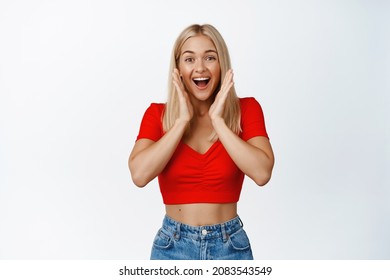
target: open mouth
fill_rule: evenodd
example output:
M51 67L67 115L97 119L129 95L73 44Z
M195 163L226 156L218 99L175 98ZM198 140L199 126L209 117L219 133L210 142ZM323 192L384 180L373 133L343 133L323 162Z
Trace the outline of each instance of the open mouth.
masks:
M199 89L200 88L205 88L208 84L210 80L210 78L205 78L201 77L203 78L194 78L193 81Z

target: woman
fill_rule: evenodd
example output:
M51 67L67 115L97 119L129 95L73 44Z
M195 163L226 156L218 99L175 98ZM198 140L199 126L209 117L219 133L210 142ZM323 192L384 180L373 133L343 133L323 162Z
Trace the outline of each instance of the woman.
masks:
M146 110L136 142L129 158L129 166L133 181L139 187L143 187L157 176L166 210L164 221L153 242L151 259L253 259L250 243L237 214L237 206L245 174L262 187L270 180L274 162L273 152L266 132L262 110L258 102L253 98L238 98L235 92L228 50L224 41L219 32L212 25L192 25L185 29L176 40L172 54L171 65L172 80L169 84L168 100L166 104L153 104Z

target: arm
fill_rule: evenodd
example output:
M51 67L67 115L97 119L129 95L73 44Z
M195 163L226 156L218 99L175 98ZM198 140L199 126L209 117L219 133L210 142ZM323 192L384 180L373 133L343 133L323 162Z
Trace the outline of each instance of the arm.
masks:
M226 73L226 74L219 93L216 97L215 101L210 108L209 113L214 129L223 145L228 153L239 169L261 186L265 185L269 180L271 176L274 163L274 157L271 145L268 138L260 136L253 137L246 142L230 130L222 117L223 107L229 91L233 84L233 74L231 70Z
M221 142L232 159L240 170L252 179L257 185L262 186L266 184L270 180L274 163L274 155L268 138L260 136L254 137L245 142L229 129L222 118L213 120L213 126Z
M160 139L156 142L149 139L140 139L136 142L130 155L128 163L134 184L139 187L143 187L161 173L170 159L176 148L185 130L187 123L182 121L176 121L173 127Z
M149 139L140 139L136 142L132 151L129 157L128 164L131 174L133 182L139 187L143 187L161 173L172 156L186 129L189 122L193 115L193 109L188 97L180 80L179 72L176 68L173 74L173 84L175 85L178 95L180 110L179 116L172 127L156 142Z

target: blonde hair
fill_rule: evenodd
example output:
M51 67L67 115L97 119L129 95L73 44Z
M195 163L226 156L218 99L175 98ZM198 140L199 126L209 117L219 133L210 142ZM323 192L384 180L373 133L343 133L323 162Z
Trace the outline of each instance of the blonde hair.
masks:
M175 87L173 85L171 75L176 67L177 69L179 61L181 49L186 40L197 35L204 35L209 37L212 41L216 48L221 71L221 80L214 94L218 92L220 88L222 80L228 70L231 69L231 65L229 53L225 42L221 35L216 28L211 25L207 24L202 25L194 24L183 30L178 37L174 45L171 57L169 73L168 92L168 98L163 116L163 127L164 131L168 131L174 124L179 115L179 107L178 94ZM239 101L233 84L228 94L225 104L223 115L225 122L230 129L237 134L241 131L240 122L240 118L241 114ZM211 140L216 139L216 133L214 132L210 139ZM190 127L188 127L187 134L189 131Z

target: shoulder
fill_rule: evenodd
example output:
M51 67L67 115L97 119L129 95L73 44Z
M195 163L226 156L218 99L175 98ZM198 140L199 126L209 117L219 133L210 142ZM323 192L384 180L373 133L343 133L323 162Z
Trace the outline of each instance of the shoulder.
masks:
M247 97L245 98L240 98L241 116L241 127L242 131L241 138L246 141L256 136L263 136L268 137L266 130L264 117L262 109L259 102L253 97Z
M154 110L161 111L163 111L165 107L165 103L151 103L149 107L150 108Z
M146 110L145 114L153 115L158 116L160 117L163 113L165 108L165 104L163 103L151 103L147 109Z
M242 97L244 98L239 98L240 106L242 112L244 112L248 110L255 110L260 108L261 109L260 103L253 97Z
M146 138L151 140L156 141L160 139L163 133L162 124L162 115L166 104L156 103L151 103L145 112L141 122L139 133L136 140L138 140L142 138Z
M262 108L259 102L253 97L246 97L242 98L239 98L240 102L241 116L241 123L243 124L254 121L263 121L264 117Z

